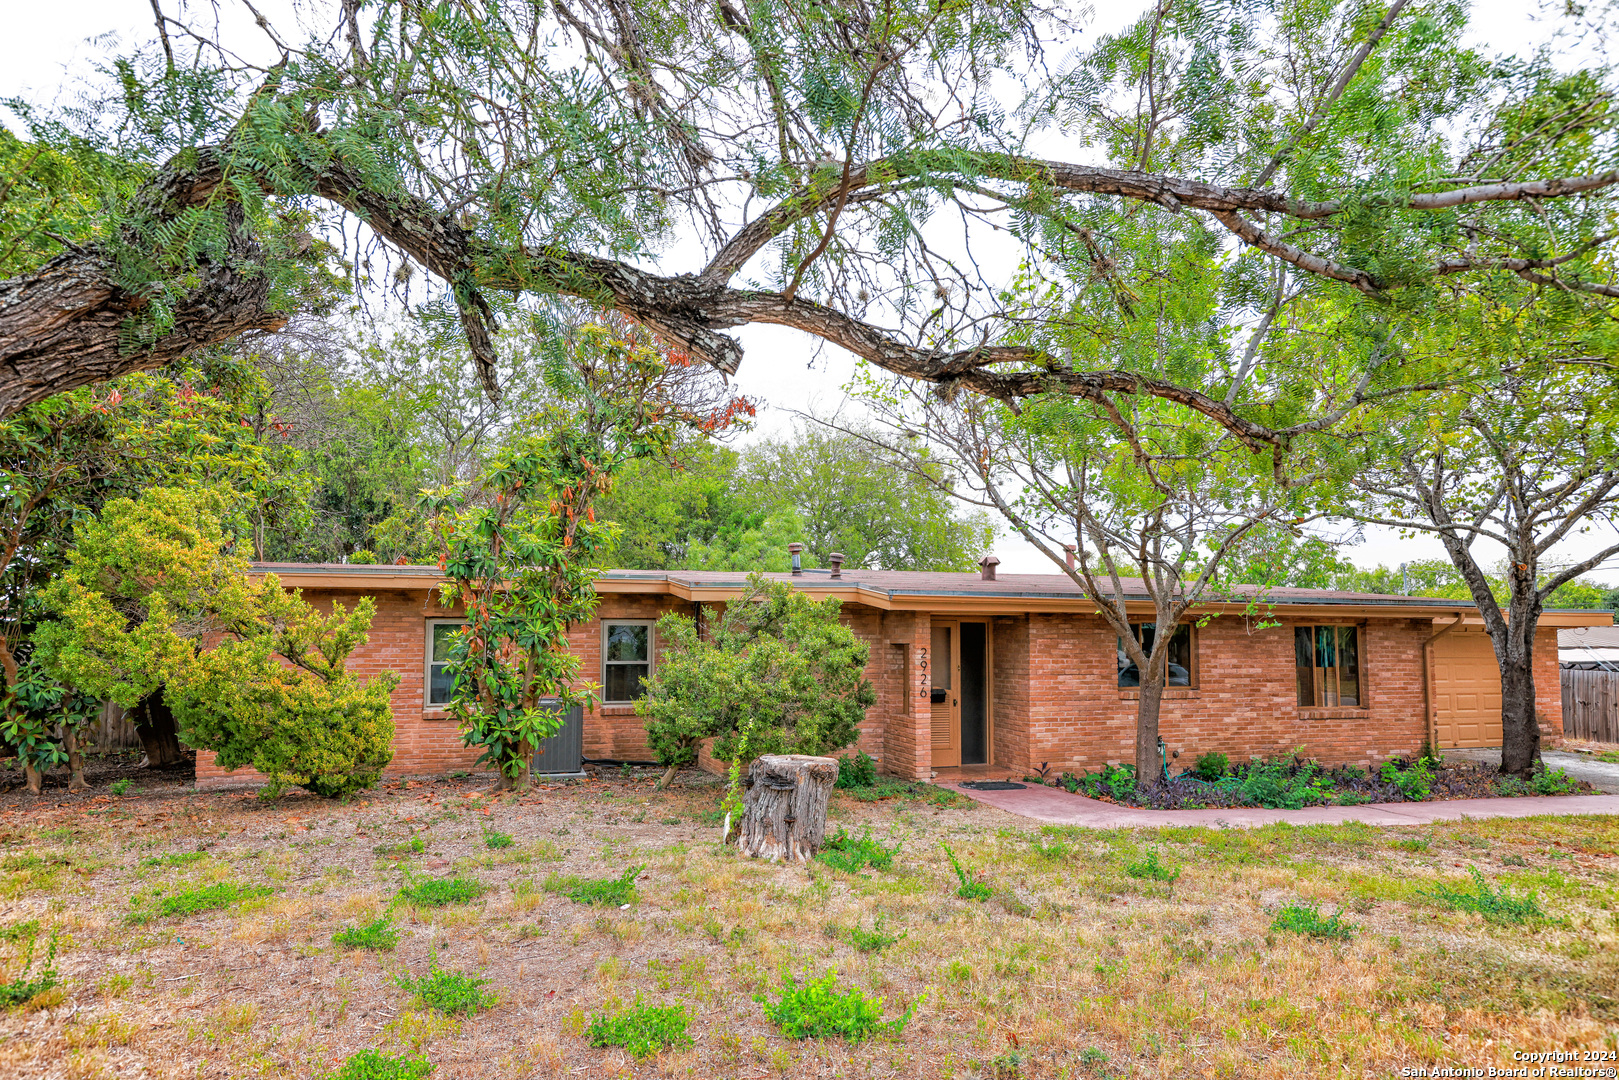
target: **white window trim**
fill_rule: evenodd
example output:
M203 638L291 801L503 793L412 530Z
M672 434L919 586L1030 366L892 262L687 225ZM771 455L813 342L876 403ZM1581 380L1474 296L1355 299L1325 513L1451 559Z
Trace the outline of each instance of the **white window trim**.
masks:
M656 620L648 619L601 619L600 654L600 675L603 694L602 705L632 705L635 699L620 701L606 698L608 660L607 659L607 647L609 627L619 625L633 625L646 627L648 631L648 641L647 676L650 680L656 665ZM633 662L621 661L615 664L627 664Z
M433 657L433 640L435 628L440 625L465 626L468 621L464 618L439 618L426 620L424 634L423 699L425 711L446 712L450 702L435 703L431 700Z

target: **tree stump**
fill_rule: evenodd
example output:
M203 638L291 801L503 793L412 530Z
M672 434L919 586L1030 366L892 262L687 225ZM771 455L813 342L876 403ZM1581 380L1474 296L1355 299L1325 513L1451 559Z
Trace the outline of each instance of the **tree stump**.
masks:
M747 856L778 861L807 862L824 844L829 798L838 774L838 762L833 758L798 755L763 755L752 763L747 776L739 848Z

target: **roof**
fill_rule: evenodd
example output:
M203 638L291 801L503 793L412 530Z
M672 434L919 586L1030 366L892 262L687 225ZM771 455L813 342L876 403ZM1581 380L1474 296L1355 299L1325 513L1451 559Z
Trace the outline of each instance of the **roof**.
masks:
M1619 669L1619 625L1593 625L1558 630L1559 663L1564 666Z
M1096 609L1073 580L1062 574L1002 574L987 582L977 573L845 569L835 578L830 570L805 570L802 574L766 573L763 577L786 581L809 592L884 610L923 610L941 613L1010 614L1029 612L1092 612ZM1285 588L1262 591L1252 585L1221 588L1219 596L1200 606L1202 610L1241 612L1256 597L1261 605L1287 609L1293 615L1320 614L1338 617L1354 614L1375 614L1450 622L1476 609L1472 601L1326 590ZM274 573L292 586L340 589L429 589L445 580L437 566L286 563L256 563L255 570ZM600 593L671 595L686 601L724 601L737 595L748 585L745 571L621 570L604 571L594 584ZM1581 626L1608 619L1608 613L1549 613L1548 625ZM1128 607L1150 612L1150 601L1140 579L1122 580Z

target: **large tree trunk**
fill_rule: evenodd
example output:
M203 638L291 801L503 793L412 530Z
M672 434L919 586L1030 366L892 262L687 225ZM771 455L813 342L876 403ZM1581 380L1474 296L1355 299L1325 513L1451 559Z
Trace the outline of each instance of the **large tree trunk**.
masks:
M1534 627L1525 616L1504 627L1505 649L1497 645L1496 651L1500 669L1502 696L1502 741L1501 773L1526 779L1530 777L1540 759L1540 733L1536 707L1536 688L1534 683L1533 656Z
M774 861L807 862L824 844L828 803L838 774L838 762L832 758L797 755L765 755L753 761L748 773L739 848L745 855Z
M145 767L154 768L179 762L182 757L172 710L165 703L163 691L160 689L139 703L132 716L145 753Z
M25 763L24 770L26 789L30 794L37 795L42 794L43 773L38 768L31 764Z
M1160 663L1161 655L1155 655L1142 679L1138 704L1135 762L1137 786L1144 788L1155 786L1161 781L1162 758L1159 752L1159 723L1161 704L1167 670L1167 663Z

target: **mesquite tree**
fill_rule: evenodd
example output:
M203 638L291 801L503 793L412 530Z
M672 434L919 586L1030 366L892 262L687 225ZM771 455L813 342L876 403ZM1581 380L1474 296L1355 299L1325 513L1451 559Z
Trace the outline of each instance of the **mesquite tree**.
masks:
M559 729L567 708L590 701L594 689L578 680L579 658L568 646L568 629L591 618L598 601L592 585L602 555L611 549L614 526L597 518L594 505L626 462L670 451L682 429L714 434L740 422L753 411L746 399L729 397L682 353L661 348L649 336L622 322L582 327L558 347L545 371L556 402L527 420L528 435L513 440L477 483L425 493L423 501L441 548L440 565L449 580L441 593L444 605L463 609L467 625L454 637L447 667L453 681L450 711L460 724L463 741L499 771L502 787L527 788L539 743Z
M30 140L55 148L81 138L127 166L99 211L71 220L52 256L0 284L0 412L251 329L273 328L324 294L322 267L408 298L427 274L445 318L459 323L492 391L493 333L513 294L576 296L635 318L727 373L743 358L728 329L756 322L788 326L840 346L886 371L1008 400L1059 392L1111 409L1120 399L1150 397L1197 411L1251 447L1286 450L1302 417L1282 424L1197 377L1072 356L1034 327L1061 326L1076 290L1111 281L1121 309L1135 302L1116 276L1120 235L1138 221L1181 221L1316 295L1340 296L1369 322L1420 315L1446 297L1513 280L1580 306L1612 306L1613 89L1608 71L1560 72L1545 54L1497 64L1464 47L1466 9L1443 0L1286 0L1239 6L1163 0L1120 34L1090 38L1071 63L1042 62L1045 43L1071 36L1065 11L1026 0L655 2L631 5L478 0L456 5L339 2L300 9L308 38L258 17L249 40L226 39L159 0L154 44L124 61L103 106L57 117L26 112ZM1334 363L1368 376L1360 396L1409 383L1396 363L1353 349ZM1040 305L1005 301L1007 240L1048 287ZM1263 318L1268 292L1233 298L1231 319ZM1085 145L1085 161L1040 158L1030 147ZM316 237L341 234L350 250L338 265ZM1360 399L1353 394L1318 411L1337 416ZM1271 383L1262 354L1248 377Z
M1355 484L1364 498L1346 509L1356 519L1437 537L1465 582L1488 631L1500 669L1502 696L1502 772L1528 778L1539 760L1540 739L1533 654L1544 602L1557 588L1619 555L1619 404L1610 375L1583 363L1532 361L1502 362L1500 370L1455 392L1431 397L1427 409L1377 414L1358 437L1367 446L1365 466ZM1493 593L1491 577L1480 564L1479 541L1492 541L1505 551L1505 604ZM1594 532L1599 536L1580 559L1555 559L1556 546Z

